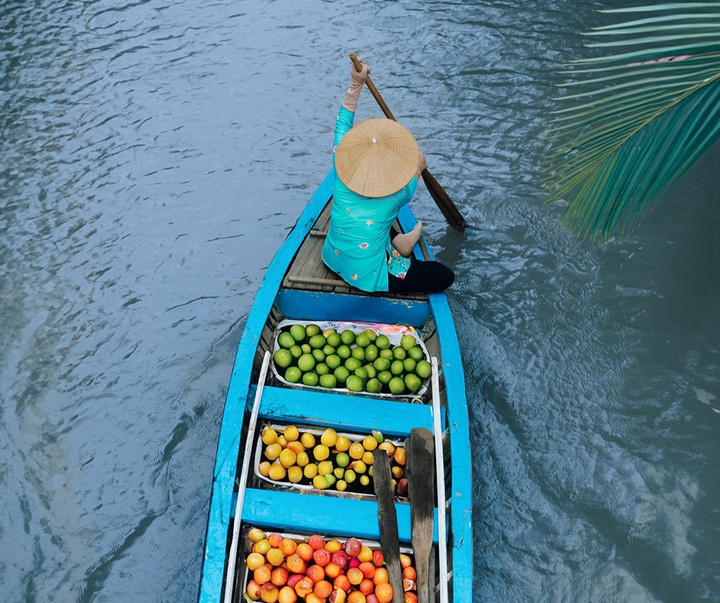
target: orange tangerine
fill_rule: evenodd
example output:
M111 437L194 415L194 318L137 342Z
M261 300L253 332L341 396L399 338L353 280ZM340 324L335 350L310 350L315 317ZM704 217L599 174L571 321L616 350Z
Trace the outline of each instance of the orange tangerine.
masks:
M252 551L260 554L265 555L272 547L268 539L264 538L253 545Z
M319 598L325 599L329 597L332 592L333 588L331 583L324 579L317 582L314 587L314 592Z
M361 459L365 452L365 450L362 443L356 442L352 444L349 449L348 453L350 457L356 460Z
M283 539L283 537L280 533L276 532L271 532L267 537L272 547L278 548Z
M369 578L364 578L358 586L358 590L363 593L366 597L375 591L375 584Z
M321 443L326 446L330 448L336 445L337 440L338 436L336 432L333 428L327 428L321 436Z
M331 539L326 543L324 548L330 553L334 553L342 549L342 545L340 541L336 539Z
M363 447L366 449L364 450L371 451L378 447L378 442L376 438L372 435L367 435L363 440Z
M417 595L415 593L411 592L405 592L404 595L404 603L418 603Z
M330 452L328 446L321 444L317 444L313 449L313 454L314 458L318 461L322 461L328 459Z
M261 554L253 552L247 556L246 560L246 564L249 570L253 571L258 568L265 564L265 557Z
M248 534L249 539L254 543L258 542L261 540L266 538L265 532L259 528L252 528Z
M294 451L288 448L283 449L279 456L280 463L285 467L288 468L296 464L297 455Z
M366 598L364 594L358 590L356 590L349 593L347 599L347 603L366 603Z
M282 451L282 447L279 443L275 442L267 446L264 452L266 458L272 461L276 460L279 456Z
M375 595L377 598L379 603L390 603L393 598L393 590L392 586L388 583L383 583L375 586Z
M291 587L286 585L281 588L279 592L278 599L278 603L296 603L298 598L295 590Z
M363 545L358 556L359 561L364 562L371 562L373 557L372 549L364 545ZM373 565L373 571L374 569L374 564L370 564Z
M271 573L271 582L278 587L282 587L286 585L288 579L289 573L287 569L283 567L275 567Z
M278 600L279 596L279 588L271 582L267 582L261 586L261 600L265 603L274 603Z
M261 586L270 581L272 568L271 564L265 564L254 570L253 575L253 579Z
M268 428L263 431L262 436L262 440L264 444L268 445L272 444L276 442L278 437L277 432L272 428Z
M291 538L283 537L281 541L278 545L278 548L282 551L284 555L289 556L295 553L297 547L297 543Z
M350 583L355 586L359 585L364 578L362 571L358 567L354 567L347 570L346 575Z
M267 561L272 565L276 567L280 566L285 560L285 556L279 548L272 547L267 553L266 556Z
M302 542L298 544L296 548L296 554L304 561L308 562L313 559L313 554L314 550L310 544Z
M371 579L373 578L376 569L374 564L368 561L362 561L358 567L363 574L364 578ZM368 592L364 594L369 594Z
M316 441L315 436L311 433L307 432L303 432L303 433L300 437L301 442L306 449L311 449L316 445Z
M268 477L271 464L269 461L262 461L258 466L258 471L262 476L267 477Z
M298 428L294 425L289 425L284 429L283 434L287 442L298 440L299 436L299 432Z
M287 557L286 562L287 567L289 571L295 574L305 574L307 567L307 562L303 559L295 552Z
M399 556L400 558L401 568L405 568L411 565L412 561L411 557L409 555L401 553Z
M402 574L403 578L405 578L409 580L416 580L416 569L411 566L409 566L404 568Z
M350 448L351 444L350 440L345 436L341 435L336 439L335 447L338 451L343 452L347 451Z
M383 567L378 567L375 571L373 578L373 582L377 585L384 583L389 582L389 575L387 569Z

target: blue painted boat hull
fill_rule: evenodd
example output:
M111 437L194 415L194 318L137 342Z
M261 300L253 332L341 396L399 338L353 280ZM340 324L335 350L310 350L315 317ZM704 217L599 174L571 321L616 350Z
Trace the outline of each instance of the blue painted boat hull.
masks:
M239 467L245 444L244 439L257 385L257 369L267 337L268 324L279 317L297 320L342 320L408 324L421 329L430 322L433 326L433 354L437 356L444 383L443 426L446 472L448 556L451 575L449 599L455 603L469 603L472 599L472 561L471 464L465 384L459 344L445 294L431 294L421 299L396 299L385 296L366 296L291 289L281 286L288 268L331 197L334 175L332 171L316 191L269 267L251 308L237 352L225 404L216 457L199 597L199 603L217 603L223 600L229 544L233 526ZM406 436L417 426L432 428L431 407L425 404L409 404L392 400L279 387L267 385L260 407L260 419L272 421L304 423L365 431L381 427L385 433ZM324 533L331 528L335 535L378 540L377 503L372 499L356 499L247 488L241 514L242 523L295 533ZM410 543L410 512L407 504L397 504L400 542ZM416 222L407 205L398 218L403 229L409 230Z

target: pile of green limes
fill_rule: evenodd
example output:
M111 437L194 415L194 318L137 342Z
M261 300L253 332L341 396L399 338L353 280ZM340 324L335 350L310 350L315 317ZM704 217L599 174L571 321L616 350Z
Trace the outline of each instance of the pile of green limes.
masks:
M339 332L333 328L323 330L316 324L305 325L296 323L283 329L277 336L278 347L273 357L277 370L287 382L326 388L345 388L353 392L386 393L397 395L417 392L431 373L431 366L416 338L410 334L403 335L399 345L393 345L387 336L368 329L358 333L348 328Z

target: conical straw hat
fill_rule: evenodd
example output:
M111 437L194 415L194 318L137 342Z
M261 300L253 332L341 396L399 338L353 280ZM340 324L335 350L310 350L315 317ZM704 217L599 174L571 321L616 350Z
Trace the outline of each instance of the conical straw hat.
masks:
M383 197L399 191L410 181L417 171L420 155L417 143L411 133L404 127L392 120L384 118L373 118L356 125L348 131L342 139L336 151L335 163L337 174L342 182L352 191L367 197Z

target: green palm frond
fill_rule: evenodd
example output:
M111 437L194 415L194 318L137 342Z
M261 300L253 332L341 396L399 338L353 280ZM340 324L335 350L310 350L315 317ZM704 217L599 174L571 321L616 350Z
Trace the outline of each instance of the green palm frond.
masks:
M612 50L611 55L570 62L565 71L573 80L562 84L569 92L559 102L549 133L551 147L546 159L545 180L550 202L569 200L563 220L571 228L586 237L607 239L614 233L632 228L647 208L656 200L706 151L720 138L720 1L693 3L670 4L603 11L609 13L636 13L640 17L630 21L593 29L585 35L604 40L587 46Z

